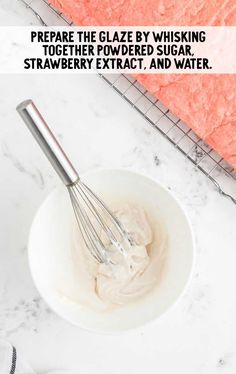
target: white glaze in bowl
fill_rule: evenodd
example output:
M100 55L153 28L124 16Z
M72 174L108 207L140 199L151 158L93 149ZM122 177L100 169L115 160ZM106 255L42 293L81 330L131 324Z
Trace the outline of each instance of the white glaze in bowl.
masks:
M159 285L149 294L138 302L107 312L100 313L92 309L58 297L57 282L59 273L61 282L71 276L69 256L61 249L70 244L70 219L72 211L66 189L58 188L49 195L38 211L31 228L29 243L29 259L32 275L36 285L43 298L57 314L74 324L83 328L98 332L118 332L140 327L149 322L158 318L172 306L179 298L186 286L190 278L194 260L194 248L192 231L188 220L182 208L170 192L158 183L145 176L125 170L97 170L82 176L82 180L86 183L100 196L106 198L108 206L110 201L119 199L142 205L148 213L159 219L167 230L168 242L165 267ZM58 245L52 245L56 238ZM58 272L55 277L55 268Z

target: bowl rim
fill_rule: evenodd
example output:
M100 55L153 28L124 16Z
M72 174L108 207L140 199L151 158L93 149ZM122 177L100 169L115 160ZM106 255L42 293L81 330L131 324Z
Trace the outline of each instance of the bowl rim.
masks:
M34 276L31 261L30 250L32 238L33 227L35 224L39 212L55 192L57 190L61 187L60 185L53 188L44 199L35 212L29 231L27 248L29 269L35 286L39 294L53 312L62 319L74 326L90 333L101 335L121 335L121 334L134 332L147 327L154 323L158 323L179 303L189 286L192 280L196 261L196 248L195 237L191 221L186 211L186 209L172 191L171 191L161 183L148 175L148 174L135 171L130 169L122 168L104 168L101 167L88 170L85 172L80 174L81 179L91 174L95 174L103 172L123 172L128 174L132 174L146 178L160 187L168 194L172 197L182 212L186 220L190 234L191 242L191 250L192 254L191 265L186 283L177 297L172 304L168 306L166 310L159 315L137 326L123 329L121 330L108 330L91 328L75 322L69 318L64 316L63 314L54 307L48 298L44 296L40 289Z

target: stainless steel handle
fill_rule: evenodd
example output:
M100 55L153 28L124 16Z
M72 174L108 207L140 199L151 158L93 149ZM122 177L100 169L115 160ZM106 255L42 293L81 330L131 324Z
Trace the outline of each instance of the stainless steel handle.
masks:
M74 184L79 178L78 174L71 163L45 121L33 102L32 100L26 100L19 104L16 109L38 143L46 156L61 179L66 186Z

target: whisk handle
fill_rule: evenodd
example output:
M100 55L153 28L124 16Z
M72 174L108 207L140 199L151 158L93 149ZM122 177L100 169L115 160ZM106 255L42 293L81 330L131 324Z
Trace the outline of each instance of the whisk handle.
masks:
M47 124L38 110L32 100L26 100L19 104L16 109L32 134L40 146L44 153L63 182L67 186L74 184L79 178L78 174L53 134Z

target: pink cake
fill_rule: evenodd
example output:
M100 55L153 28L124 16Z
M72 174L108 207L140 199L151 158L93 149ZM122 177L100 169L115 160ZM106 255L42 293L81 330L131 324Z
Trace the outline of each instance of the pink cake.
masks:
M216 150L230 163L236 168L236 75L163 75L139 74L136 79L141 83L175 114L185 122L203 139ZM81 25L118 25L122 26L133 25L236 25L236 5L235 0L145 0L51 0L51 3L76 24Z

